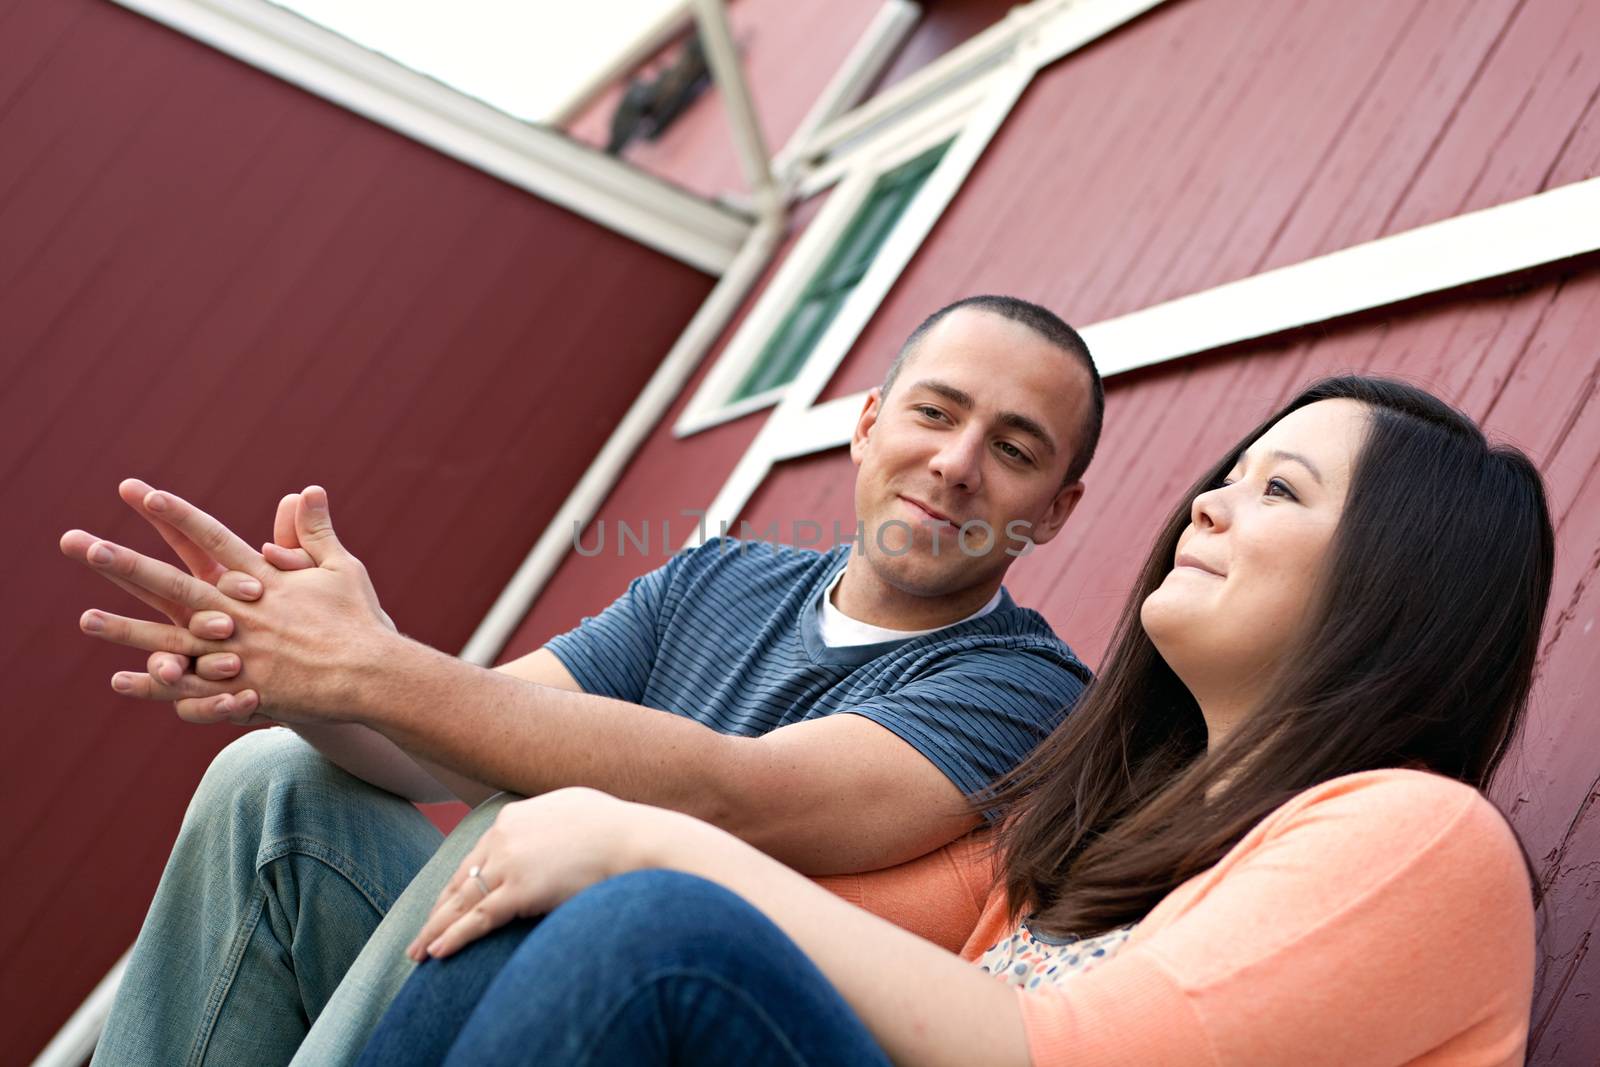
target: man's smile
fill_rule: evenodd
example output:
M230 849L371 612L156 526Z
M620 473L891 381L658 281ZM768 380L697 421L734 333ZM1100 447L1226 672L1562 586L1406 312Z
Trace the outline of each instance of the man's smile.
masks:
M960 525L956 520L932 507L910 496L900 494L898 498L909 504L914 510L923 514L928 522L946 524L954 527Z

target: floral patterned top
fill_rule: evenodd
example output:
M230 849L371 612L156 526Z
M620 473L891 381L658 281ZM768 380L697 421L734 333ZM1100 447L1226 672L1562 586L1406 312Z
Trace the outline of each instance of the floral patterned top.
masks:
M1105 933L1086 938L1059 938L1033 931L1029 925L1031 916L1022 920L1013 934L990 947L977 961L980 968L1010 985L1027 989L1058 985L1068 978L1084 973L1114 956L1128 939L1135 925L1130 924Z

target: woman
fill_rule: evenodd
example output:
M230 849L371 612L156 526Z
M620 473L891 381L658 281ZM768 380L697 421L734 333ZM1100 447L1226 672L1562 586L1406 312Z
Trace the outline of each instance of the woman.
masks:
M851 906L721 831L678 814L573 789L508 806L444 891L411 954L438 958L419 968L367 1048L367 1062L530 1063L1368 1064L1521 1063L1532 993L1534 902L1529 869L1511 828L1483 795L1526 705L1552 566L1552 533L1539 476L1521 452L1488 446L1471 422L1419 389L1379 379L1336 378L1313 385L1249 435L1205 476L1162 529L1122 618L1100 677L1062 727L977 806L998 813L995 892L959 958ZM515 918L552 915L478 939Z

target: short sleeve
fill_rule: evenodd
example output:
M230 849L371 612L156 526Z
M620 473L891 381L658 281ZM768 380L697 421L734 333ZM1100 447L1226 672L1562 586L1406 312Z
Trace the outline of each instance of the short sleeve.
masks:
M1057 725L1083 692L1089 672L1062 650L1039 646L979 648L953 652L892 691L847 709L877 722L917 749L966 794L976 793L1016 765Z
M584 618L577 627L551 639L546 646L562 663L585 692L641 704L657 655L665 608L672 583L692 550L678 553L664 565L631 581L625 592L598 615Z

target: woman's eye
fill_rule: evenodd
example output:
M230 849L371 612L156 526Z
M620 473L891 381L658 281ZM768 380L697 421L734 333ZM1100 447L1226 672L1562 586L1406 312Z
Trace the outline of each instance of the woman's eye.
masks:
M1292 500L1298 499L1285 482L1278 478L1271 478L1268 483L1266 489L1266 494L1270 496L1277 496Z

